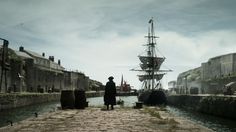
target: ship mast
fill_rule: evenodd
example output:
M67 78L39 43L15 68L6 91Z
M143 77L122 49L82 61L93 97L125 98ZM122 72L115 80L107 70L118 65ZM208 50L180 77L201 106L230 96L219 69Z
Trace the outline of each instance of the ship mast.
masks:
M149 22L150 25L148 29L148 36L145 36L148 38L147 51L147 55L145 56L139 56L141 63L140 65L142 69L145 73L144 75L138 75L141 82L142 80L144 84L144 89L149 90L151 89L152 90L156 88L157 86L157 80L158 82L162 78L164 74L159 72L160 67L165 58L161 57L157 57L155 50L156 42L156 38L154 30L154 24L153 19L150 19Z
M155 62L153 61L155 61L154 57L156 57L155 52L155 47L156 43L155 38L158 38L155 36L154 29L153 19L150 19L149 22L150 26L148 30L148 36L145 37L148 37L148 42L147 46L148 46L147 56L150 57L149 63L151 64L155 64ZM147 88L148 90L156 88L155 87L155 76L154 78L155 72L155 68L153 67L149 67L148 74L150 77L151 75L151 78L147 80L146 80L148 85Z
M173 70L160 70L160 68L165 59L165 57L158 57L156 54L156 49L155 51L156 45L156 38L159 38L155 36L154 28L154 24L153 19L150 19L149 22L148 35L144 37L148 38L147 40L147 44L145 45L147 49L146 50L146 54L144 55L140 55L138 56L140 60L140 66L141 70L136 69L132 69L130 70L143 72L143 74L139 75L138 76L140 81L143 82L143 86L142 86L144 90L153 90L157 88L160 83L161 78L168 72Z
M154 55L156 54L154 53L155 51L155 47L154 36L155 38L154 34L154 30L153 19L152 19L148 22L151 23L151 43L150 47L151 45L152 54L152 58L156 57ZM154 82L155 84L154 75L154 68L152 68L152 89L154 89ZM154 59L152 59L152 63L154 64Z
M159 89L163 88L162 87L160 83L160 81L166 73L173 70L160 70L160 68L165 59L165 57L158 55L162 55L159 53L157 56L156 47L156 38L154 30L154 23L153 18L149 20L148 32L147 36L145 36L147 39L147 44L144 45L146 49L144 54L138 56L141 63L140 64L140 68L142 69L130 69L133 71L137 71L141 72L138 76L140 81L142 82L142 86L141 88L139 98L138 96L139 101L146 103L144 104L149 104L153 105L160 104L162 104L158 102L160 94L161 95L165 95L163 91ZM164 104L167 101L163 101Z

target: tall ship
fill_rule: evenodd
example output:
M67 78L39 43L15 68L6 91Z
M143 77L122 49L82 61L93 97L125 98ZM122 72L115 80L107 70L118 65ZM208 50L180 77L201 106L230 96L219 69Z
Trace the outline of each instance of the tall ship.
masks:
M142 82L142 86L140 91L139 92L138 100L143 103L147 105L155 105L166 104L166 96L164 91L162 87L161 80L166 73L172 70L160 70L162 64L165 60L165 57L162 57L158 56L157 51L158 51L156 47L157 43L156 42L157 36L155 36L154 27L154 23L153 18L149 20L148 35L144 37L147 38L147 44L143 45L146 47L145 50L144 54L139 55L138 57L140 61L139 69L130 69L134 71L139 71L140 73L138 76L139 80Z

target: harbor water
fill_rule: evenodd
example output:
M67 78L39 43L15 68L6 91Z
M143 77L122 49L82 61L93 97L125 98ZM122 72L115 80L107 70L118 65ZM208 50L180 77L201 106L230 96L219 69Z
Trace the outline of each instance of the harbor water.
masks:
M178 116L182 117L209 128L215 131L222 132L235 132L236 130L236 121L220 118L195 112L185 110L169 106L165 108L171 113L177 116ZM52 103L47 103L34 105L5 111L1 111L0 114L0 127L10 124L6 121L13 121L13 126L15 122L17 122L23 120L27 118L34 117L35 113L42 114L46 112L52 112L56 110L60 105L60 102L50 102ZM118 100L120 99L124 101L124 106L130 107L134 107L136 100L137 102L137 97L135 96L125 96L123 97L117 97L117 101ZM104 102L103 101L103 97L96 97L94 98L88 98L87 101L89 101L89 106L96 106L100 107L103 106Z
M27 106L18 108L12 109L1 111L0 112L0 127L5 126L9 124L9 121L12 121L14 126L14 123L28 118L36 116L35 115L36 112L38 115L42 114L46 112L52 112L56 110L59 105L60 107L60 103L58 101L56 102L44 103L40 104Z

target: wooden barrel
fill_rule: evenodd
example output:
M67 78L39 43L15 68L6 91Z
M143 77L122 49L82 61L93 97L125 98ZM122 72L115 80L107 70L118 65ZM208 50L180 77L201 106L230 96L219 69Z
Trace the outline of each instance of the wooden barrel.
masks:
M86 106L86 98L85 91L83 90L76 90L74 91L75 99L75 108L78 109L84 109Z
M72 90L62 90L61 92L61 96L60 100L62 109L73 109L75 105L75 100L74 91Z

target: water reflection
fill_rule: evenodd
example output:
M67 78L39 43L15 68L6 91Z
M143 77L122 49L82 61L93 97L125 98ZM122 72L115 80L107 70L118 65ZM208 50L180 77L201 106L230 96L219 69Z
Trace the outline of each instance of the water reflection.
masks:
M170 113L172 113L177 116L186 118L187 119L209 128L210 129L211 129L218 132L236 132L236 121L231 120L217 117L200 113L186 110L177 108L175 107L168 106L167 109Z
M120 100L118 99L124 100L124 106L129 107L135 106L134 105L136 101L137 103L138 98L137 100L137 96L122 96L120 97L116 97L116 100ZM89 101L89 106L103 106L104 104L104 102L103 97L96 97L94 98L88 98L87 101Z
M36 112L37 114L38 112L38 116L39 115L46 112L55 111L60 103L58 102L49 102L51 103L46 103L35 105L23 107L14 109L6 110L0 112L0 127L8 125L10 123L7 123L8 120L13 121L13 126L14 124L14 123L25 119L30 117L34 117Z

